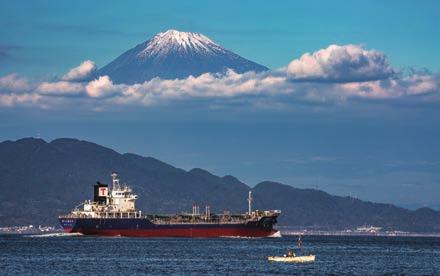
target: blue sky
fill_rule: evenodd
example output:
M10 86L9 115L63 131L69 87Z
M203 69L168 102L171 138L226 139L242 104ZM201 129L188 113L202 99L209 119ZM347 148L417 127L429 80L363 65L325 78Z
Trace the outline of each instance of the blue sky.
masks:
M433 54L440 48L440 24L438 18L439 2L435 1L425 1L421 4L414 1L280 1L273 3L266 1L224 1L220 4L207 1L133 1L129 3L113 1L2 1L0 13L0 36L2 45L14 47L8 51L11 57L5 66L1 66L0 73L23 72L29 75L51 75L66 71L86 59L92 59L101 67L125 50L149 38L156 33L172 28L203 33L217 42L243 56L272 68L285 66L288 61L305 53L323 48L330 44L363 44L386 53L394 66L401 67L413 66L427 68L434 71L440 71L440 55Z
M124 51L160 32L172 28L184 31L201 32L225 47L244 57L274 69L287 66L292 60L298 60L306 52L312 53L333 44L343 45L354 44L366 49L375 49L388 59L389 65L397 71L404 69L427 70L416 82L435 87L416 95L409 93L417 88L410 79L395 77L382 81L376 98L364 97L359 87L330 85L312 82L296 89L307 89L306 97L317 96L324 100L310 101L306 98L281 95L274 97L259 94L241 95L231 98L191 98L181 101L165 101L160 104L131 107L104 106L99 112L89 107L99 101L83 103L76 94L63 99L62 107L57 106L58 101L37 105L20 105L26 100L17 100L11 105L0 106L0 140L40 135L47 140L63 137L75 137L88 140L114 148L119 151L149 155L183 168L201 167L220 175L233 174L250 185L269 179L301 187L318 188L336 194L356 196L366 200L389 202L411 207L428 206L439 207L440 189L440 150L438 144L440 133L438 90L438 73L440 69L440 22L438 15L439 1L278 1L225 1L221 3L202 1L129 1L2 1L0 5L0 77L16 73L15 83L22 79L28 82L50 82L86 60L93 60L100 68ZM334 99L339 88L358 97L341 101ZM0 94L11 94L11 87L4 87ZM368 88L375 91L376 83L372 82ZM400 96L400 91L409 88L405 96Z

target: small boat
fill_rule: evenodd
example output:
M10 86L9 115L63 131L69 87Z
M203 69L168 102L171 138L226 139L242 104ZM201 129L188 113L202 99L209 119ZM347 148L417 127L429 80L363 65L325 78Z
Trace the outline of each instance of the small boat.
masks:
M310 263L315 261L315 255L310 255L306 256L269 256L268 259L269 261L278 262L283 262L302 263Z
M310 263L315 261L316 256L312 254L299 256L296 255L293 250L289 249L287 253L288 254L286 254L282 256L270 256L268 257L268 261L279 262L283 262L302 263ZM301 250L302 253L302 241L301 236L299 236L297 241L297 245Z

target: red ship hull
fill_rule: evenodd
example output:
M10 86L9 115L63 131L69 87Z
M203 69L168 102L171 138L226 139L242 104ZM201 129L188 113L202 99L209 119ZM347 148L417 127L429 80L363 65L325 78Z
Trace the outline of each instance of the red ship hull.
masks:
M67 228L63 230L67 233L73 233L78 232L87 235L110 236L142 237L196 237L204 238L215 237L268 237L273 235L278 231L274 230L268 231L261 230L255 231L257 230L229 229L223 229L221 228L205 230L206 229L172 229L150 230L93 230L73 231Z

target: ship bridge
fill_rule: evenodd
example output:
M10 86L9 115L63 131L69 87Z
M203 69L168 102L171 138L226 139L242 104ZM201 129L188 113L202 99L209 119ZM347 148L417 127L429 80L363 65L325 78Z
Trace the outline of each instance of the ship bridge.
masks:
M141 217L141 211L137 211L135 207L135 202L138 197L137 195L133 193L131 188L125 184L121 185L118 173L114 172L111 174L112 178L112 187L110 192L108 185L103 183L97 182L94 187L94 200L87 200L74 209L71 214L72 217L84 217L88 218L109 217L120 218L127 217L125 218L135 217L133 218ZM82 210L78 207L83 206Z

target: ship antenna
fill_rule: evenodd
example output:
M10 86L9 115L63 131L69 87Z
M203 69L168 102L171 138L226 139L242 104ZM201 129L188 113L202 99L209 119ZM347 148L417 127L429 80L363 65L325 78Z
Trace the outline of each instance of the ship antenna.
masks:
M112 183L113 185L112 190L115 190L116 188L119 189L119 181L118 174L116 172L112 172L111 177L112 175Z
M249 191L248 200L248 213L250 216L252 209L252 202L253 200L252 195L252 191Z

